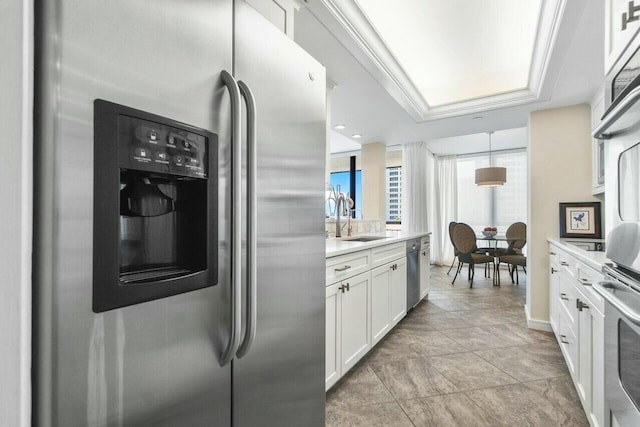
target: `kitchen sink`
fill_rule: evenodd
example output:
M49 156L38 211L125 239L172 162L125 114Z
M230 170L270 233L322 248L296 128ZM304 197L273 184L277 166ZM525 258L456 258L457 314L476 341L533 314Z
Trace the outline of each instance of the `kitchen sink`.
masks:
M358 236L360 237L355 237L345 238L341 239L344 241L363 242L365 242L379 240L389 238L385 236Z

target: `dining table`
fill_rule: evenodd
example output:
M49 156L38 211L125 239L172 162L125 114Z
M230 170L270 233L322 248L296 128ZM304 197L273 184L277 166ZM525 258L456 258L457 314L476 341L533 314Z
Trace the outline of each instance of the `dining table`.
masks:
M494 236L486 236L482 234L476 234L476 240L478 243L483 242L487 242L488 246L482 247L478 245L478 249L487 249L495 251L498 247L498 242L508 242L513 239L507 238L505 234L498 234Z

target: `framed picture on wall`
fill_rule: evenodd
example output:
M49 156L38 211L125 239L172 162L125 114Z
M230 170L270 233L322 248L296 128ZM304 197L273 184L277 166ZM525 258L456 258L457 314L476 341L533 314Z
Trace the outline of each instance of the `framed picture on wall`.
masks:
M560 238L578 238L601 239L601 229L600 202L575 202L571 203L559 203L560 215Z

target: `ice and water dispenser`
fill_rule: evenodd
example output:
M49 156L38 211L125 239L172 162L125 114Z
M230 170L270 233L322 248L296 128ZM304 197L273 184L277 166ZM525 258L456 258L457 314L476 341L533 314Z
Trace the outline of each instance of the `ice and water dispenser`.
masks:
M211 132L148 113L97 99L94 103L94 230L93 312L100 312L169 296L217 284L217 136Z

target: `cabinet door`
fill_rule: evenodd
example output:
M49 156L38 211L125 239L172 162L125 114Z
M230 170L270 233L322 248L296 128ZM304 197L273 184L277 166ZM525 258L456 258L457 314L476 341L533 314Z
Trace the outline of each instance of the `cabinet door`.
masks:
M604 377L605 363L604 347L605 349L604 334L605 327L604 322L604 315L591 306L590 311L592 318L592 335L591 339L592 347L591 363L592 361L591 398L592 405L591 412L591 418L592 426L597 427L605 427L605 381Z
M427 296L430 290L430 251L429 247L422 249L420 256L420 298L423 299Z
M554 262L551 262L550 267L549 277L550 289L549 301L550 305L550 323L553 330L557 335L559 332L559 293L560 295L559 287L559 283L560 277L558 264Z
M587 413L589 416L591 405L591 385L593 368L592 363L592 347L593 325L591 313L589 309L584 308L577 313L578 321L578 352L577 375L577 391ZM579 297L579 302L587 303L583 299Z
M342 285L346 287L344 293L340 292L341 302L341 368L341 373L346 373L371 348L370 335L369 312L368 306L370 297L370 287L371 278L370 272L368 272L343 281Z
M376 268L371 271L371 303L370 310L372 337L371 340L372 346L376 344L383 337L388 333L391 328L390 287L390 276L392 264L388 264L380 267Z
M390 269L390 283L391 295L390 300L391 316L391 324L393 328L406 314L407 300L407 270L406 257L405 257L391 263L396 268Z
M340 295L341 291L341 283L337 283L326 288L326 301L325 354L325 390L328 390L341 376L341 309L340 305L341 301Z
M559 333L558 337L560 342L560 346L564 356L567 367L574 381L576 381L578 368L578 358L579 354L578 341L578 337L567 318L567 312L563 307L559 307L560 314L559 329Z

